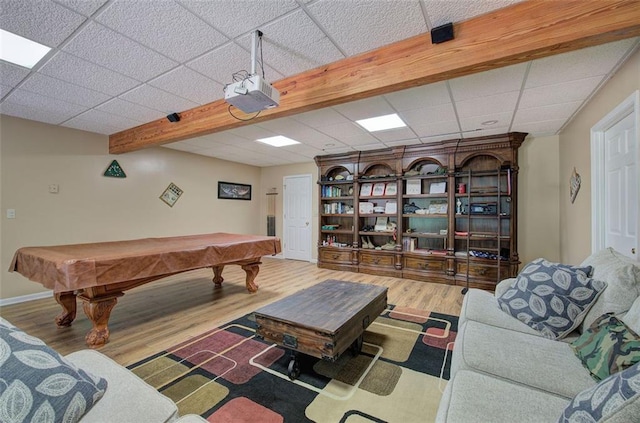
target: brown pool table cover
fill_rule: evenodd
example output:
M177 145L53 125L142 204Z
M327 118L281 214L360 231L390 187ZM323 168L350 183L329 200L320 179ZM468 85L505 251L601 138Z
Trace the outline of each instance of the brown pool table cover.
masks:
M251 259L281 253L280 239L276 237L222 233L207 234L94 243L39 247L21 247L14 255L9 271L14 271L56 292L72 291L91 287L149 278L159 278L189 270L229 264L237 261Z

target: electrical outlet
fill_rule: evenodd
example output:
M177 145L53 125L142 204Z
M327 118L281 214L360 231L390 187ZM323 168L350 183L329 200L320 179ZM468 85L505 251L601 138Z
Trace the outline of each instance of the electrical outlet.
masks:
M49 193L55 193L57 194L59 190L59 188L58 184L50 184L48 188L49 189Z
M6 211L6 215L7 219L15 219L16 215L16 213L15 209L7 209Z

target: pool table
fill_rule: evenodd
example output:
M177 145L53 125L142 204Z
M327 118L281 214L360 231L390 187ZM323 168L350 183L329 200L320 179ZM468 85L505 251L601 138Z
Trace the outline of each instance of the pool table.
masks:
M108 319L118 297L124 295L124 291L169 276L192 270L211 267L214 274L213 281L217 286L223 283L222 271L225 265L238 264L246 273L246 287L251 294L258 290L255 280L263 256L281 253L280 239L276 237L222 233L209 234L68 245L20 248L15 253L9 271L18 273L53 290L55 299L62 306L63 312L55 318L57 326L70 326L76 316L76 297L82 299L84 312L94 325L85 338L88 346L94 348L104 345L109 339Z

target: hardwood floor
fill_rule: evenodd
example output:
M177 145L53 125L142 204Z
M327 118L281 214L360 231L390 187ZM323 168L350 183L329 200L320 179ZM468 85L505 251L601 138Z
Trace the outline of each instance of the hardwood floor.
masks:
M109 323L111 333L109 343L98 350L123 365L129 365L147 356L188 339L228 321L235 319L271 302L327 279L334 279L388 286L388 301L392 304L450 314L459 315L463 297L459 286L436 284L397 278L321 269L314 264L298 261L268 258L264 258L256 280L260 291L251 295L245 288L245 275L239 266L227 266L222 274L225 279L221 288L216 288L212 282L213 272L208 268L174 276L127 291L113 310ZM62 309L52 297L8 306L0 308L0 315L28 333L41 339L63 355L86 348L84 337L92 325L84 314L79 300L77 318L69 328L57 328L53 319Z

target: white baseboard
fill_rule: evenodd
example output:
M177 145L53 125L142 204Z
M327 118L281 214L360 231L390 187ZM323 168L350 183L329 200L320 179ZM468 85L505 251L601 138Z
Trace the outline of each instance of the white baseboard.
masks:
M8 298L4 299L0 299L0 306L5 306L41 299L45 298L49 298L53 296L53 291L47 291L49 292L44 292L15 297Z

